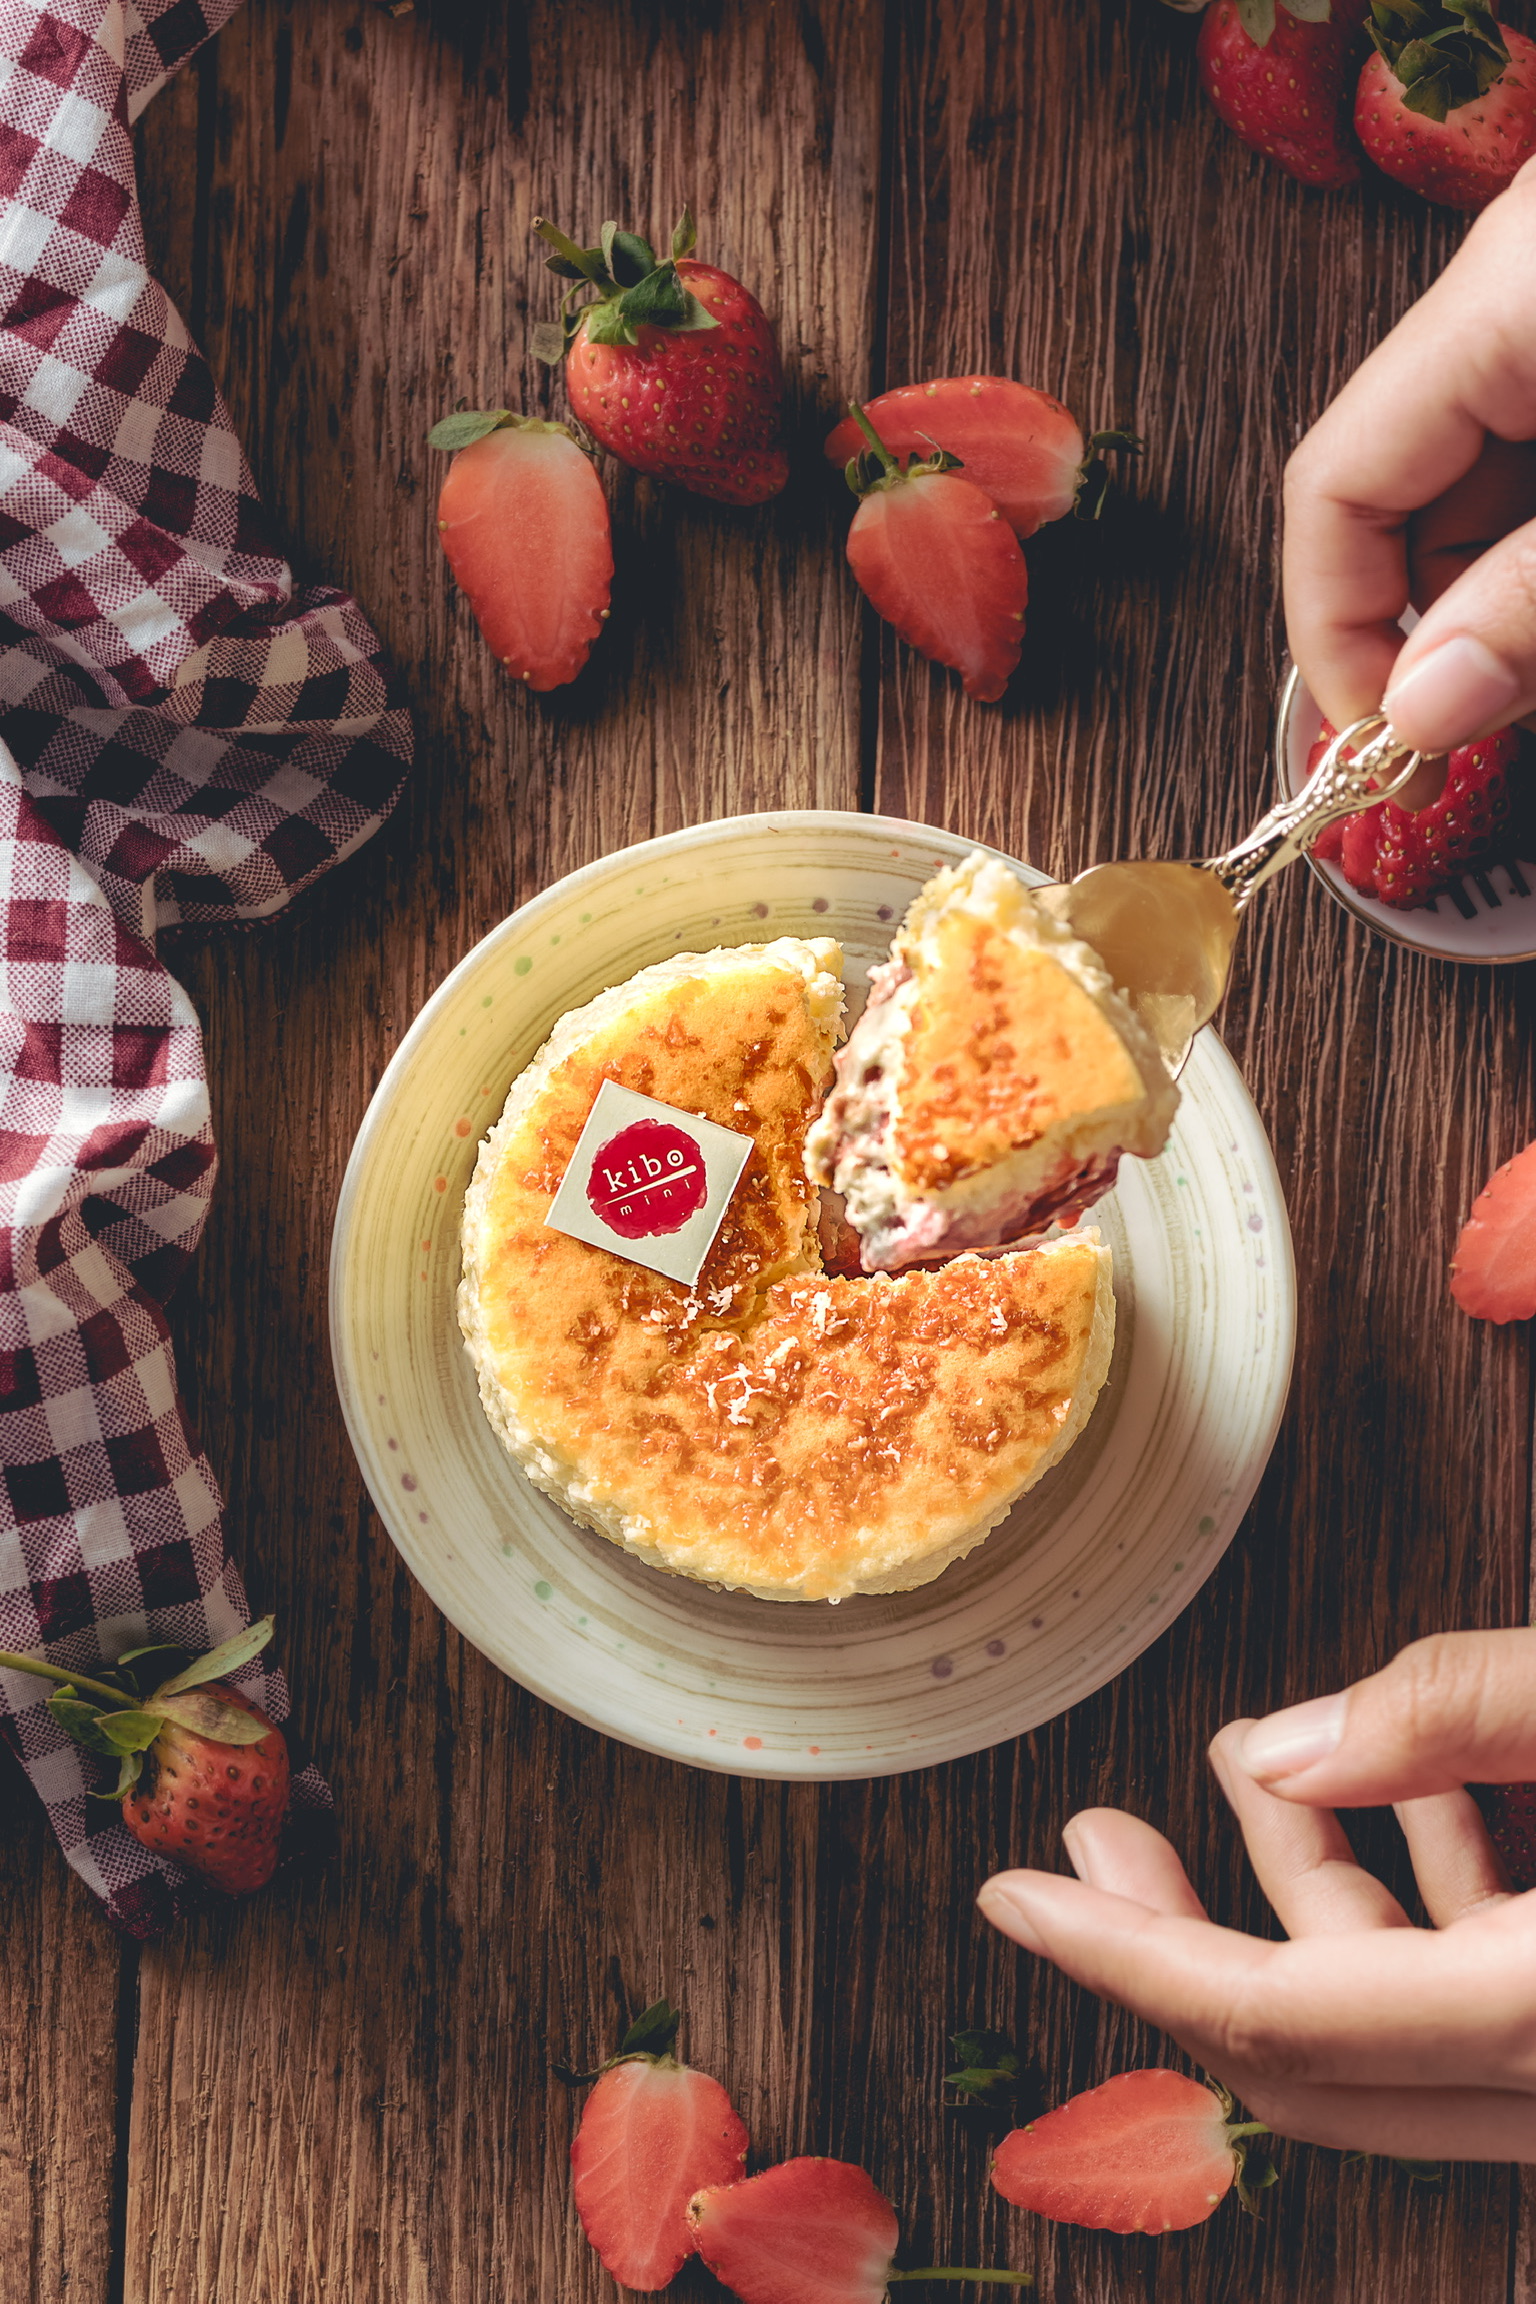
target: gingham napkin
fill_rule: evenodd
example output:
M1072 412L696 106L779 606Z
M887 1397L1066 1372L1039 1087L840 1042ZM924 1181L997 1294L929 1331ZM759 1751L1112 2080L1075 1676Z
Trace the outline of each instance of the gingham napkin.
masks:
M340 591L297 588L274 542L211 371L146 268L128 124L182 61L235 11L236 0L0 0L0 971L0 1644L79 1669L152 1639L211 1645L249 1620L241 1578L223 1550L220 1492L182 1411L163 1306L198 1241L216 1166L197 1017L153 949L158 925L264 918L370 835L392 806L411 756L410 723L361 610ZM96 1769L50 1720L39 1681L0 1669L0 1721L43 1799L69 1861L131 1934L152 1935L173 1918L188 1876L138 1845L107 1802L86 1800ZM239 1681L277 1719L289 1710L281 1675L254 1664ZM311 1767L295 1785L299 1803L329 1804L324 1782Z

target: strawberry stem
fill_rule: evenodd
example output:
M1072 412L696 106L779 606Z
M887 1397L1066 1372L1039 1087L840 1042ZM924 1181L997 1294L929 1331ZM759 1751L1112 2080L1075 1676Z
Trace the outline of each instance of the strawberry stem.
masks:
M1255 2135L1266 2135L1273 2133L1266 2123L1253 2121L1244 2123L1227 2125L1226 2134L1229 2142Z
M857 401L849 400L849 409L869 445L871 451L879 461L887 477L897 475L899 467L896 459L887 448L875 429L864 408Z
M1018 2287L1035 2285L1034 2275L1028 2272L1010 2270L946 2267L888 2271L886 2276L888 2283L937 2280L1010 2285Z
M73 1687L103 1698L118 1709L133 1709L133 1702L122 1690L31 1657L7 1651L0 1651L0 1666L28 1673L51 1680L60 1685Z

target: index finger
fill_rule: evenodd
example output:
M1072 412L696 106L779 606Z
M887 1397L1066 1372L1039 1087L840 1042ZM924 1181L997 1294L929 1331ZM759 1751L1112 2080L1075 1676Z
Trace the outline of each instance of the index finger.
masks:
M1397 622L1409 600L1407 522L1471 470L1489 433L1515 440L1536 436L1536 289L1527 256L1536 221L1536 176L1528 166L1516 184L1484 214L1442 276L1360 367L1299 447L1286 470L1284 588L1289 644L1308 686L1330 720L1340 727L1378 706L1402 640Z
M1057 1875L1018 1871L989 1880L978 1898L987 1917L1086 1986L1167 2031L1217 2072L1240 2069L1268 2079L1362 2085L1536 2085L1536 1997L1530 1914L1518 1913L1524 1898L1444 1932L1391 1929L1267 1942L1206 1922L1164 1915Z

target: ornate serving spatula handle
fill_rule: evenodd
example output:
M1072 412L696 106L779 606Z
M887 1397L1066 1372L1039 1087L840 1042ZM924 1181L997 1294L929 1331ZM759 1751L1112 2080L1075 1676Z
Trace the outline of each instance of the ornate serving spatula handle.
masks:
M1207 868L1221 880L1240 913L1257 887L1305 851L1326 827L1344 817L1399 793L1419 767L1422 755L1397 737L1380 711L1357 720L1333 739L1313 774L1298 793L1276 805L1238 845L1220 857L1207 860Z

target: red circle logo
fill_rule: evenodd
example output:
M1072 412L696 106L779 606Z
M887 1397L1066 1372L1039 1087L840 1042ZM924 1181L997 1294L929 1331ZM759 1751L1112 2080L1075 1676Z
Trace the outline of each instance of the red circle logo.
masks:
M709 1190L701 1146L682 1129L657 1120L641 1119L624 1128L601 1147L593 1159L586 1186L588 1202L596 1215L621 1238L634 1239L674 1233L705 1205Z

